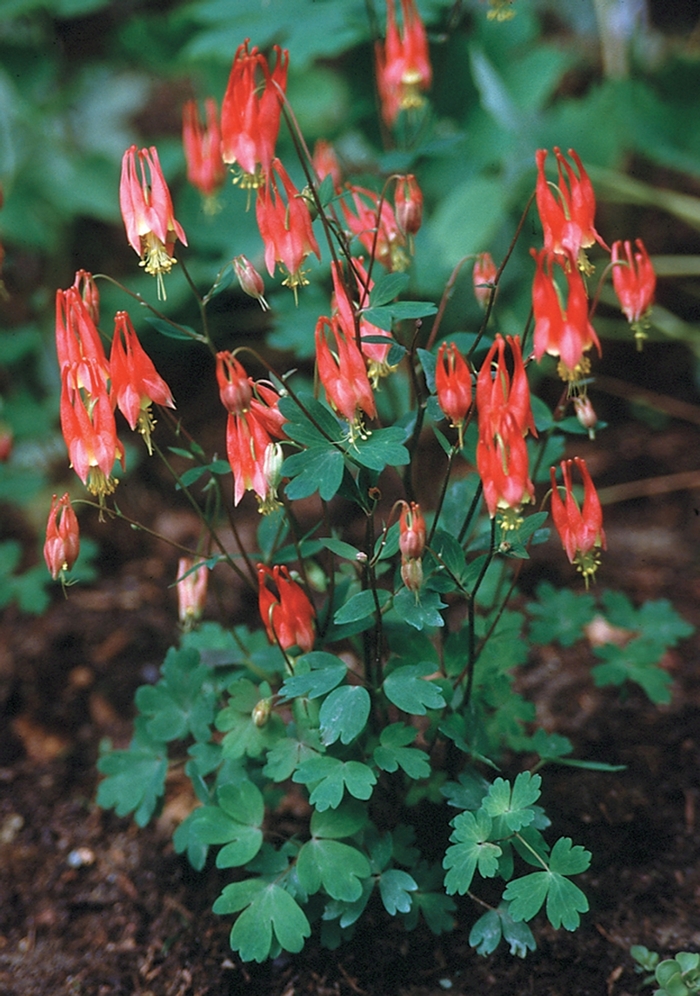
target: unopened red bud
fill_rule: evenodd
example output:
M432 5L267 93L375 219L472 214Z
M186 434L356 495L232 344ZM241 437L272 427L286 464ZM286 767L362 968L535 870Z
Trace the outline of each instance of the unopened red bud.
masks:
M489 252L484 252L477 255L473 270L473 281L475 297L478 303L482 308L486 307L493 291L492 286L497 274L497 269Z
M4 424L0 423L0 463L5 462L9 459L13 448L13 442L14 440L13 433L10 427Z
M576 416L580 424L589 431L589 435L592 434L598 422L598 418L590 400L587 396L576 396L573 400Z
M415 235L419 230L422 224L423 202L423 196L414 174L408 174L397 181L395 196L395 212L397 223L404 234Z
M232 260L232 264L242 290L248 295L256 299L260 303L261 307L264 311L269 310L269 306L264 297L265 288L263 278L257 270L245 255L239 255Z
M52 501L47 523L46 540L44 547L44 558L53 579L56 580L62 573L71 569L78 557L80 545L78 520L71 505L69 494L65 493L60 500L54 494Z
M202 616L206 599L208 580L208 571L203 562L197 566L195 561L187 557L182 557L178 563L178 576L177 587L179 620L184 629L190 631Z
M252 397L252 387L246 371L240 362L229 351L220 351L216 357L216 374L222 403L229 413L239 415L248 411Z

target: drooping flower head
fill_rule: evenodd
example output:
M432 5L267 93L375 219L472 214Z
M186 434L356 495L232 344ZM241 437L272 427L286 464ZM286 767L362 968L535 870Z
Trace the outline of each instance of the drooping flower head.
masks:
M590 267L582 251L597 242L604 248L609 251L607 246L595 228L594 223L596 203L593 187L577 153L571 148L568 154L576 164L578 175L556 146L554 150L558 165L558 183L553 191L545 175L544 166L548 150L541 149L536 152L537 173L536 196L537 206L544 233L544 247L547 252L556 254L587 271Z
M415 0L401 0L403 24L401 33L397 26L394 0L387 0L387 27L385 42L377 42L375 50L377 85L380 98L383 118L388 128L393 126L401 110L416 109L424 103L423 92L429 89L432 81L432 71L425 28L415 5Z
M494 282L497 275L497 269L490 253L486 252L482 252L477 255L473 269L473 280L474 292L477 303L485 309L494 291Z
M234 505L238 504L246 490L254 490L259 500L259 511L266 513L275 507L273 492L277 482L271 484L271 468L268 448L275 440L285 438L284 426L285 420L278 407L279 395L273 387L260 381L254 382L237 359L229 352L223 351L217 354L216 374L222 403L229 413L226 434L227 455L234 479Z
M394 199L396 220L402 232L411 238L421 229L423 213L423 195L414 174L407 174L397 180Z
M536 433L530 402L530 394L518 337L506 337L513 356L513 373L511 377L505 362L505 340L498 334L482 365L477 378L476 400L479 422L479 436L476 455L477 465L489 514L493 518L499 509L503 512L502 521L506 528L516 527L519 521L518 514L521 504L534 499L534 488L528 473L528 457L525 437L528 431ZM495 376L492 377L492 366L495 359Z
M188 181L204 195L204 208L206 213L211 214L217 211L216 194L223 184L226 176L226 170L221 151L221 133L216 102L213 98L207 98L205 102L206 123L202 123L196 100L188 100L183 107L183 144L187 166Z
M123 156L119 195L121 211L130 245L141 258L141 265L145 267L146 272L157 277L159 299L166 298L162 274L169 273L174 263L173 251L176 239L187 245L185 233L174 217L171 196L163 175L156 147L139 150L133 144Z
M463 429L465 420L471 406L472 394L471 372L464 357L459 353L455 344L443 342L439 347L435 374L435 382L438 402L443 412L459 433L459 449L463 444Z
M115 315L115 325L110 356L111 388L110 395L112 401L120 410L133 430L137 429L143 437L150 455L152 452L151 433L155 425L151 412L151 403L175 409L175 404L168 386L156 370L151 360L141 346L127 312L121 311Z
M405 271L411 262L406 249L406 235L399 225L394 210L386 199L381 200L381 208L379 195L373 191L359 186L347 185L352 201L352 207L347 198L343 198L341 203L346 222L351 233L357 237L369 255L390 271Z
M282 102L287 80L288 52L274 46L276 60L274 70L270 70L267 58L255 47L249 52L249 38L236 51L222 107L221 122L223 160L230 164L236 163L241 171L234 179L245 189L256 189L265 183L270 171L279 130Z
M279 159L274 159L265 185L259 190L256 205L256 216L259 230L265 246L265 262L269 275L273 276L276 262L286 274L283 285L290 287L296 295L298 287L309 283L302 268L305 259L312 251L320 260L320 252L312 227L312 220L307 203L296 188ZM284 189L284 199L280 194L276 174Z
M553 520L570 563L576 564L578 570L582 573L587 587L591 577L595 574L600 562L598 548L606 549L606 539L602 524L603 519L600 501L585 462L582 458L561 461L561 466L566 500L562 502L556 482L556 468L552 467L550 473L552 487L551 508ZM573 463L578 468L584 483L583 504L581 508L572 492L571 469Z
M47 523L46 538L43 550L44 558L49 571L54 580L63 575L73 567L78 557L80 545L78 520L72 507L69 494L65 493L60 499L53 495Z
M58 364L61 371L68 365L71 369L71 377L77 387L84 388L94 394L98 392L97 380L106 386L109 376L109 367L100 335L95 322L95 310L97 306L96 289L94 293L85 290L91 285L85 280L90 275L78 270L74 285L66 290L59 289L56 293L56 310L55 333Z
M292 579L286 566L275 565L271 568L258 563L259 595L259 608L261 617L271 643L279 642L280 646L286 651L296 646L305 654L313 649L315 638L314 625L315 611L310 600L299 583ZM278 590L276 594L268 585L268 581Z
M333 145L328 141L324 139L318 139L315 144L312 159L312 163L317 176L321 182L329 175L332 177L333 186L337 193L340 190L342 182L342 172L339 160Z
M557 260L544 250L538 252L531 248L531 253L537 264L532 295L535 324L534 335L534 356L539 363L545 353L560 358L558 372L562 379L574 384L585 378L590 370L590 359L585 355L594 344L600 356L601 350L600 343L589 319L589 304L583 277L577 267L564 268L568 291L565 308L553 274L553 262Z
M337 316L342 331L347 339L356 339L356 322L359 323L361 342L360 349L367 363L368 376L372 387L376 390L380 379L387 376L396 369L388 361L392 340L391 334L367 321L362 314L362 309L368 306L370 294L374 284L364 267L362 259L353 257L351 261L352 276L350 280L357 288L357 303L351 300L343 276L343 266L339 260L331 263L334 292L332 300L332 307ZM385 342L372 342L367 340L380 337Z
M315 333L316 359L319 377L332 407L350 424L350 439L363 434L360 411L370 418L376 417L376 406L364 359L356 343L354 335L349 336L342 330L338 317L320 317L317 323ZM331 331L334 341L334 349L328 344L327 329Z
M630 241L616 241L612 247L612 277L613 285L622 310L631 326L640 350L646 334L648 313L654 301L656 285L656 273L641 238L634 242L637 250L633 252Z

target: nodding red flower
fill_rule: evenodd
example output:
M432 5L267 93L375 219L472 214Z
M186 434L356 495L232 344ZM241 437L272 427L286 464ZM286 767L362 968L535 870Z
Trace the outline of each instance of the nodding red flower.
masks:
M60 416L61 426L72 466L89 491L102 501L106 495L113 493L116 483L111 474L115 460L119 459L124 468L124 450L117 437L115 419L107 388L94 361L88 360L79 367L74 364L67 364L63 367L61 376L62 384L60 404ZM88 380L82 380L86 372Z
M221 133L216 102L213 98L207 98L205 102L206 123L202 123L196 100L188 100L183 107L183 144L187 166L187 177L190 183L200 191L205 199L205 211L212 214L216 209L215 195L223 184L226 176L226 170L221 151Z
M358 238L369 255L390 271L402 271L408 268L410 260L406 250L406 236L399 226L393 209L386 199L381 200L381 208L379 195L369 189L348 184L353 206L352 208L345 197L341 202L347 225L351 233Z
M78 520L72 507L69 494L65 493L60 499L53 495L47 523L46 536L43 552L46 565L54 580L72 568L78 558L80 545Z
M244 293L256 299L259 303L263 311L269 310L269 306L264 296L265 289L262 276L245 255L241 255L232 258L232 265L240 286Z
M444 342L439 346L435 375L435 380L438 402L444 414L449 418L451 423L459 432L459 448L463 446L463 426L472 401L472 386L470 369L454 343L448 344Z
M340 190L342 182L342 172L338 157L332 144L324 139L318 139L315 144L312 159L312 163L317 176L322 182L329 174L332 178L333 186L336 191Z
M480 306L485 309L494 291L493 284L497 275L497 268L490 253L484 252L477 255L473 269L473 282L475 298Z
M596 242L609 251L608 247L594 227L595 207L595 196L592 184L576 152L571 148L568 153L576 164L578 176L558 147L554 151L558 165L558 183L555 188L557 197L553 192L545 176L544 165L548 150L539 149L536 153L537 172L536 195L537 207L543 228L545 248L547 252L561 255L585 270L590 269L582 250L591 246Z
M342 275L343 267L340 261L331 263L334 292L332 300L332 306L337 315L341 329L348 339L356 339L356 319L359 323L361 342L360 349L367 362L368 376L373 389L377 388L380 379L390 374L396 368L388 363L388 357L391 347L391 334L368 322L362 315L362 309L367 307L374 282L369 277L360 258L353 257L351 261L352 279L357 288L359 304L351 300ZM367 342L366 339L378 336L387 340L386 343Z
M606 539L602 524L603 519L600 501L585 462L582 458L576 457L572 460L561 461L561 466L566 500L562 502L556 482L556 467L551 467L550 472L552 487L551 509L553 520L570 563L576 564L578 570L582 573L587 587L591 577L595 574L600 561L597 548L606 549ZM571 470L572 464L576 465L582 477L584 486L583 504L581 508L572 493Z
M297 287L309 284L301 267L311 251L320 259L320 251L312 229L312 221L307 202L294 185L279 159L274 159L264 187L259 190L256 206L256 216L259 230L265 246L265 261L268 272L273 276L276 261L287 275L282 284L297 292ZM285 192L286 202L280 195L275 172L281 181Z
M394 0L387 0L387 29L384 43L377 42L375 49L377 86L380 98L383 118L388 127L392 127L401 111L420 107L425 102L421 92L429 89L432 81L432 69L430 61L426 31L415 5L415 0L401 0L403 27L401 34L397 27Z
M656 275L646 249L641 239L637 239L635 243L637 251L633 252L630 241L616 241L612 247L612 276L613 286L622 310L633 329L640 349L645 334L644 329L648 312L654 301L656 282Z
M537 435L532 415L529 390L518 337L506 337L513 356L513 374L511 378L505 363L505 342L499 333L488 353L477 376L476 401L479 419L479 439L476 453L477 467L483 486L484 496L491 518L499 509L507 512L502 521L507 529L518 525L517 515L521 504L534 499L534 488L528 476L528 457L525 436L529 430ZM491 376L491 366L497 354L495 377Z
M558 288L553 277L553 257L544 249L539 252L531 248L531 253L537 264L532 295L535 324L534 335L534 354L538 363L545 353L559 357L558 373L563 380L573 382L582 380L590 372L590 359L584 355L594 344L601 354L600 342L590 322L588 299L583 278L579 270L573 267L564 267L568 290L567 303L564 309Z
M152 454L151 433L155 425L150 409L151 403L175 409L175 404L168 386L156 370L151 360L141 346L127 312L121 311L115 315L115 325L110 356L111 388L110 395L112 403L117 405L133 430L137 428L144 439L150 455Z
M139 150L133 144L125 153L123 158L119 194L121 211L129 243L140 257L146 272L157 277L159 299L165 299L163 273L169 273L174 263L173 252L176 239L187 245L187 240L183 229L175 219L170 193L163 175L156 147Z
M420 229L422 223L423 207L423 196L414 174L407 174L397 180L394 199L396 219L400 229L408 236L414 236Z
M259 611L271 643L278 642L285 651L297 646L304 654L311 651L315 642L314 623L315 613L313 605L301 586L290 577L289 570L284 566L275 565L271 568L258 563L259 595ZM268 579L277 589L277 595L267 586Z
M61 372L66 367L71 367L71 377L77 387L86 389L92 394L97 394L100 388L99 383L105 388L110 375L109 367L94 316L96 297L86 289L90 286L85 278L90 276L82 271L78 271L74 285L66 290L59 289L56 293L56 310L55 333L58 362Z
M376 417L375 402L364 359L356 343L354 335L348 335L343 331L337 316L332 318L322 317L318 320L315 331L316 359L320 379L330 403L335 410L350 423L350 438L362 433L359 411L363 411L368 418ZM332 332L335 342L335 352L331 352L326 335L326 327Z
M209 572L204 562L187 557L181 557L178 562L177 577L178 617L181 625L186 632L192 630L202 616L206 600Z
M277 46L273 48L276 58L274 70L270 70L267 58L255 47L249 52L249 38L236 51L222 107L221 124L223 161L230 164L236 163L242 172L235 179L244 189L255 189L263 185L270 171L279 130L282 104L287 81L288 52Z
M229 413L226 434L227 454L234 479L234 505L238 504L246 490L254 490L259 500L259 509L263 514L270 511L276 506L270 494L270 470L268 448L274 439L285 438L283 426L286 420L278 409L279 395L272 387L248 377L244 368L230 353L225 351L217 354L217 366L216 371L222 403Z

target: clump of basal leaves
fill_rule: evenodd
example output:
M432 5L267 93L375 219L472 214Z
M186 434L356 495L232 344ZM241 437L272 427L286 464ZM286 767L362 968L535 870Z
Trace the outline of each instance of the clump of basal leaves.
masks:
M572 746L564 736L528 731L534 709L513 690L513 671L526 659L525 614L499 608L505 562L496 562L476 594L475 630L480 644L468 703L464 694L468 621L445 637L440 610L458 589L473 586L474 568L447 532L434 532L420 601L381 588L382 613L369 598L355 569L360 551L332 536L306 541L305 554L332 554L336 590L325 623L325 646L344 645L343 655L320 649L288 661L263 633L240 626L231 632L210 621L188 634L167 655L157 683L139 688L134 738L127 750L105 751L98 766L104 775L97 801L145 826L163 801L169 769L182 764L200 803L176 830L173 843L200 870L213 847L217 866L233 871L213 910L234 918L229 942L244 960L263 961L283 951L298 952L314 929L331 949L350 937L365 909L379 906L411 930L422 917L436 935L455 927L458 896L470 896L475 912L469 940L482 955L494 951L502 940L520 957L536 947L530 923L541 911L555 928L577 929L588 899L573 878L587 869L592 855L582 846L550 832L550 820L539 804L543 766L553 763L613 771L610 765L571 758ZM652 693L659 685L640 678L633 642L656 634L656 659L690 629L665 603L634 610L624 599L603 593L603 611L631 628L626 676L620 648L609 647L599 684L636 679ZM529 608L534 639L573 644L597 611L590 593L557 595L545 586ZM281 513L262 520L258 532L259 556L293 557ZM380 577L396 571L397 528L379 533L365 560ZM497 767L504 748L527 754L529 769L504 778ZM375 655L378 626L388 652L380 667L365 666L365 649ZM295 813L306 813L291 831L279 814L291 796ZM463 508L464 482L457 482L446 505Z

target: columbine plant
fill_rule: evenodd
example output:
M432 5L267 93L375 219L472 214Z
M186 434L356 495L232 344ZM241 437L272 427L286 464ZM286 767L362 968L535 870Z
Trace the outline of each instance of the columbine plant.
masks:
M350 936L365 911L397 917L410 930L422 919L437 934L469 919L471 945L488 954L503 940L521 957L536 944L529 924L542 910L552 926L574 930L589 903L574 877L588 869L590 853L567 837L558 837L539 802L544 765L573 763L569 741L533 727L534 711L513 686L515 671L527 658L525 613L508 606L528 546L545 539L548 502L567 556L591 582L605 544L600 501L584 461L562 460L563 500L555 469L539 466L567 405L573 404L586 432L596 421L587 397L592 345L601 352L589 311L587 247L607 247L596 231L594 191L578 155L556 152L557 182L546 179L546 150L536 151L536 199L545 245L534 254L534 336L490 334L490 321L502 271L485 251L474 262L475 293L486 313L477 334L441 339L440 325L460 263L439 303L401 299L424 204L417 174L389 178L380 192L341 181L339 163L327 143L302 162L308 185L303 197L274 151L285 97L288 53L274 49L274 66L247 40L237 50L222 109L220 149L214 101L208 101L205 131L192 104L185 105L184 134L191 179L207 198L214 195L226 161L255 207L269 276L278 264L295 295L308 282L302 266L310 252L329 261L328 310L316 320L314 369L250 376L261 360L242 347L215 348L205 326L191 338L211 350L225 423L227 462L208 457L172 417L173 395L144 352L126 311L117 313L109 360L101 340L95 281L81 270L73 287L57 293L57 348L62 381L61 422L72 465L106 517L125 517L109 500L115 488L114 459L125 460L113 408L170 467L164 427L155 425L150 406L160 407L174 454L191 465L173 478L202 516L202 540L180 558L176 579L182 638L168 653L157 682L137 690L135 733L129 748L103 752L98 800L145 825L163 800L169 764L183 764L197 800L174 834L175 848L201 870L212 848L219 868L232 870L214 910L233 919L230 945L244 959L261 960L300 950L313 930L331 948ZM187 239L175 219L156 149L126 152L119 195L129 242L161 284ZM403 29L389 0L386 43L376 43L377 80L385 126L419 112L432 78L426 32L412 0L402 0ZM599 683L637 681L659 702L669 693L657 662L665 647L689 632L664 603L664 636L650 654L646 628L654 616L604 596L604 607L629 631L629 649L613 646L596 673ZM594 597L547 590L529 608L532 640L574 641L593 617ZM220 562L231 568L259 608L258 620L229 630L205 621L208 573ZM626 245L613 251L613 278L627 316L638 322L651 299L650 261ZM68 494L51 504L45 553L52 576L65 578L78 553L77 521ZM253 490L261 514L254 548L226 549L216 512L226 506L237 539L237 508ZM557 417L530 395L527 365L557 356L564 389ZM438 480L425 479L418 443L430 426L445 454ZM241 254L232 263L243 289L266 307L262 277ZM279 818L282 799L293 799L294 821ZM574 465L584 481L582 503L573 490ZM377 403L382 383L404 382ZM524 759L500 770L506 752ZM317 518L309 524L307 501L314 496ZM214 288L198 299L203 315ZM314 233L309 202L319 216ZM577 620L563 631L557 619Z

